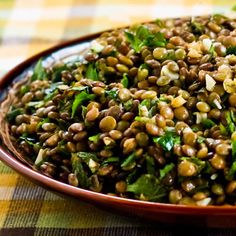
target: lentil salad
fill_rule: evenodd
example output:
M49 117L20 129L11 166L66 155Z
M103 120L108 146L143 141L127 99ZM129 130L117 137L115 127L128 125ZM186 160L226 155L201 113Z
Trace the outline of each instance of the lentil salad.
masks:
M65 63L60 62L48 68L43 67L42 60L38 61L33 72L26 81L15 93L16 101L11 107L6 117L8 122L11 138L16 148L25 155L30 155L34 168L48 176L77 187L121 197L176 204L197 205L234 205L236 200L236 38L236 20L220 15L160 20L119 29L104 33L91 44L83 59Z

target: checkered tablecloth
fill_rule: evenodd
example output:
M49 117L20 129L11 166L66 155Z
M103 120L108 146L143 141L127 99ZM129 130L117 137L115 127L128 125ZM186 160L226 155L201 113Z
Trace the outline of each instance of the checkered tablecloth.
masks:
M28 57L61 41L118 26L122 26L137 22L172 16L195 15L214 13L224 13L229 14L232 5L236 4L236 0L128 0L30 0L0 0L0 76L5 73L17 64ZM17 235L21 236L42 235L48 236L53 235L93 235L130 235L175 235L179 234L186 235L236 235L236 231L227 229L216 230L212 229L197 229L165 226L154 223L145 223L141 220L116 215L96 208L82 202L74 202L60 197L29 182L0 162L0 236L8 236Z

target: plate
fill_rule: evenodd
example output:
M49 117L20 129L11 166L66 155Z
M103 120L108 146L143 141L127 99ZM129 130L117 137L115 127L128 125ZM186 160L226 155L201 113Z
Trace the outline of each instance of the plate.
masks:
M33 182L45 188L61 195L65 197L69 197L80 201L84 201L111 211L122 214L141 217L145 219L164 223L179 224L203 226L214 227L236 227L236 207L228 206L209 206L205 207L201 206L188 206L168 204L157 203L121 198L94 192L71 186L50 178L41 174L34 170L22 160L13 155L10 151L8 147L4 145L4 139L0 144L0 160L17 172ZM0 80L0 101L2 101L8 92L8 88L16 81L19 81L33 67L39 58L44 58L44 63L47 64L54 63L54 61L63 58L73 57L74 52L78 53L85 49L91 40L99 36L102 33L97 33L62 43L38 54L28 59L14 68Z

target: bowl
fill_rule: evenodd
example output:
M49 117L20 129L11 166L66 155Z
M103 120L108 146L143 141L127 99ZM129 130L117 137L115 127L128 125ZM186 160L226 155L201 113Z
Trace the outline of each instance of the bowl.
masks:
M0 160L17 172L29 180L49 190L59 194L65 197L69 197L80 201L84 201L89 203L114 212L128 215L141 217L141 218L158 222L171 224L192 225L212 227L236 227L236 207L230 206L190 206L167 204L142 201L122 198L94 192L71 186L58 181L44 175L34 170L23 160L13 154L10 147L5 144L3 135L0 140ZM70 41L64 42L40 53L26 60L14 68L3 77L0 81L0 102L2 101L8 92L9 87L16 81L19 81L35 64L39 58L44 58L44 63L52 63L58 59L72 57L74 56L72 52L82 52L88 46L90 41L100 35L102 33L97 33L87 36L78 38Z

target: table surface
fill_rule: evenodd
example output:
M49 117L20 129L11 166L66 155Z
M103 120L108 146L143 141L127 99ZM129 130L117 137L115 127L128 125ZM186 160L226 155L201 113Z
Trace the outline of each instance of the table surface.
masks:
M224 13L229 14L231 8L235 1L231 0L153 0L117 0L113 1L105 0L24 0L0 0L0 76L5 73L17 64L34 54L62 41L118 26L122 26L137 22L146 21L169 16L197 15L213 13ZM124 235L134 236L141 235L175 235L179 233L186 235L236 235L236 230L224 229L198 229L168 226L164 226L157 223L144 223L142 219L134 219L113 214L81 202L71 202L31 183L0 162L0 236L21 235L19 236L43 235L48 236L57 235Z

